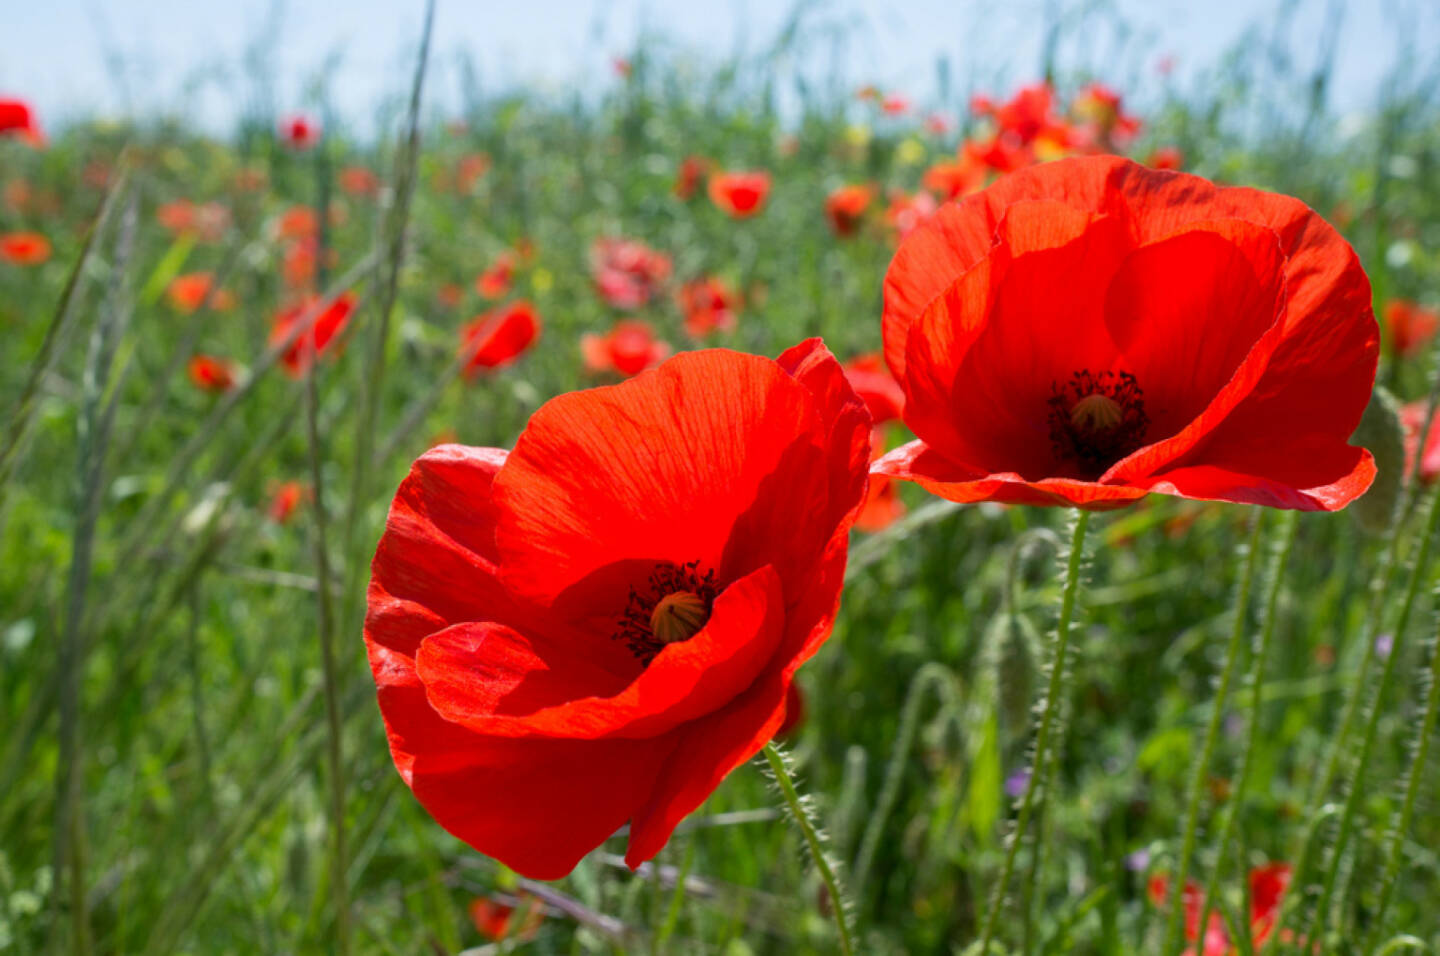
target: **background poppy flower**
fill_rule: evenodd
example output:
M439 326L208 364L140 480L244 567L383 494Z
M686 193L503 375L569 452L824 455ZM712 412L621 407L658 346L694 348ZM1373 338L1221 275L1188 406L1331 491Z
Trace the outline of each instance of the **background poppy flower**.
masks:
M0 97L0 137L14 137L35 146L42 146L46 141L31 104L19 99Z
M861 221L873 198L873 190L865 185L854 184L840 187L830 193L826 199L824 209L833 230L838 236L847 237L854 235L858 231Z
M356 301L353 293L345 292L325 306L306 331L300 333L292 344L288 346L281 360L291 377L298 377L307 371L312 356L323 355L336 348L337 338L351 318ZM274 346L285 340L299 321L309 318L311 310L319 305L320 300L311 297L282 310L274 318L269 343Z
M709 178L708 189L710 197L714 204L732 218L747 218L761 212L766 201L771 184L771 175L764 171L737 171L716 173Z
M506 939L514 928L511 924L518 907L496 898L480 897L473 900L467 909L476 931L489 940L497 942ZM523 894L518 901L520 907L527 911L523 923L516 932L518 940L527 941L535 938L544 919L543 906L528 894Z
M870 474L866 497L855 524L857 530L872 533L882 530L904 515L907 509L899 498L896 483L893 479L879 474ZM885 450L884 429L875 426L871 433L871 461L881 457Z
M1249 929L1252 948L1257 949L1268 940L1293 874L1291 865L1284 863L1271 863L1251 870L1248 877L1250 885L1250 910ZM1221 914L1212 907L1199 954L1203 956L1230 956L1236 950ZM1204 894L1200 886L1193 881L1187 881L1182 897L1184 910L1184 934L1187 941L1200 942L1199 926L1204 908ZM1152 903L1160 907L1167 901L1170 883L1168 875L1158 874L1148 881L1147 892ZM1292 941L1293 935L1288 931L1281 933L1281 940ZM1193 946L1185 952L1191 956L1197 952Z
M209 272L196 272L178 276L169 283L166 292L167 299L176 310L188 314L205 306L214 311L224 311L233 307L235 301L233 295L227 290L215 287L213 274Z
M939 206L935 199L927 192L919 191L912 195L897 191L891 195L885 214L885 222L899 238L903 239L938 210Z
M299 481L289 480L272 486L271 500L267 508L267 517L274 523L283 525L289 522L300 505L308 496L308 489Z
M1351 247L1299 200L1243 188L1220 188L1187 174L1154 171L1117 157L1086 157L1029 168L943 210L905 240L886 274L883 328L886 360L906 394L905 421L919 438L876 462L878 472L913 481L950 500L1116 507L1153 492L1305 510L1338 510L1368 489L1376 470L1370 452L1346 444L1371 395L1379 347L1368 282Z
M813 338L773 360L724 350L689 352L630 382L553 398L533 415L512 451L446 445L423 454L397 493L373 563L365 635L394 762L422 805L452 834L528 877L557 879L628 821L630 867L655 856L679 821L703 802L729 772L755 754L782 724L794 671L827 639L838 606L851 524L865 491L868 417L833 357Z
M32 232L16 232L0 235L0 259L15 265L30 266L41 264L49 259L52 249L50 242L44 235Z
M283 118L279 125L280 138L291 149L302 151L311 149L320 142L321 134L321 125L317 118L301 113L296 113Z
M204 391L217 392L227 391L233 387L236 379L236 372L234 363L227 360L207 355L195 355L189 361L187 369L191 382Z
M882 356L878 353L868 353L853 358L844 365L844 371L851 386L866 404L874 425L878 426L902 417L905 398L902 388L885 366Z
M597 373L614 372L626 377L634 375L661 362L672 353L670 344L656 339L651 325L641 320L620 320L606 336L588 333L581 336L582 357L587 370Z
M637 240L606 237L595 240L591 248L591 264L597 290L603 299L613 307L627 310L639 308L647 304L671 274L672 264L670 257Z
M506 250L498 255L495 260L476 280L476 290L481 297L488 299L495 299L503 296L509 291L517 261L516 253Z
M684 284L679 291L677 297L684 316L685 330L694 338L703 338L716 331L731 332L737 325L736 309L739 303L739 295L722 280L715 277L707 277Z
M1383 316L1391 353L1400 357L1409 357L1420 351L1434 336L1440 325L1440 317L1435 310L1425 308L1410 300L1389 300L1384 307Z
M963 153L958 160L936 163L927 169L922 179L922 185L944 199L949 200L957 199L978 189L983 185L986 177L986 168L969 154Z
M1162 146L1152 150L1145 163L1155 169L1166 170L1180 170L1184 164L1184 157L1182 151L1174 146Z
M379 179L373 171L363 166L350 166L341 170L338 176L338 181L342 190L352 195L366 197L373 196L379 191Z
M457 162L455 172L455 184L457 192L464 194L472 192L475 186L488 171L491 165L491 159L487 153L472 153L461 157Z
M684 158L678 168L675 182L673 188L673 195L682 200L688 200L693 197L701 181L708 171L710 165L709 160L701 156L691 155Z
M1421 399L1402 406L1400 410L1400 420L1403 431L1406 476L1412 474L1418 463L1421 481L1431 484L1440 473L1440 415L1436 416L1428 434L1422 442L1421 435L1427 410L1427 400Z
M468 355L463 371L467 378L473 378L483 370L502 367L511 363L532 346L540 333L540 321L532 303L521 300L479 316L463 327L461 333L461 355Z

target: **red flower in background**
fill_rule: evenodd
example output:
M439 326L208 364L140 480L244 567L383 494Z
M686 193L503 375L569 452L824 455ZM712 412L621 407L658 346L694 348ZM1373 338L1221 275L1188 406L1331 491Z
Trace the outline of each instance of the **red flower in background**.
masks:
M461 157L456 164L455 177L455 183L457 191L463 194L470 193L491 167L491 159L487 153L472 153Z
M622 376L629 377L658 364L671 354L670 344L656 339L649 324L641 320L622 320L617 322L609 333L603 336L591 333L582 335L580 343L583 360L587 370L596 373L617 373Z
M900 192L892 193L885 214L886 223L902 240L937 211L939 207L935 199L927 192L921 191L911 195Z
M1409 357L1420 351L1434 336L1440 325L1440 317L1435 310L1425 308L1410 300L1389 300L1382 311L1391 353L1400 357Z
M423 454L396 494L372 567L365 635L394 762L421 804L453 835L532 879L557 879L629 821L629 865L653 858L679 822L705 800L729 772L754 755L783 723L793 673L828 637L838 605L851 524L865 490L868 422L837 364L816 339L770 359L720 349L687 353L630 382L555 397L535 412L512 451L446 445Z
M684 158L679 166L673 189L674 196L682 200L688 200L693 197L700 183L707 173L710 167L710 161L703 156L691 155Z
M1123 108L1123 99L1120 93L1102 83L1091 83L1082 89L1072 103L1072 110L1085 122L1091 126L1092 139L1106 151L1114 151L1130 142L1144 125L1138 118L1125 112Z
M1180 170L1184 164L1184 157L1182 151L1174 146L1162 146L1154 149L1146 160L1146 164L1156 169L1165 170Z
M902 244L886 275L883 326L886 360L906 394L904 420L919 438L877 461L877 472L914 481L950 500L1116 507L1153 493L1308 510L1339 510L1368 488L1376 470L1369 452L1346 444L1371 395L1379 345L1368 282L1353 251L1333 229L1298 200L1244 188L1220 188L1187 174L1154 171L1116 157L1093 157L1046 164L1011 176L969 199L947 206Z
M300 505L309 495L308 487L297 481L291 480L272 485L271 499L267 509L267 516L274 523L283 525L289 522Z
M863 532L873 533L883 530L906 513L906 507L899 497L896 482L887 476L872 473L869 477L866 497L855 524L856 529ZM874 426L871 433L871 462L881 457L885 452L884 429Z
M357 165L344 168L339 174L338 180L342 190L351 195L362 197L371 197L378 193L380 184L378 176L371 170L366 167Z
M1440 415L1437 416L1423 442L1421 436L1427 410L1427 401L1422 399L1405 405L1400 409L1400 420L1404 434L1404 445L1407 476L1413 473L1418 463L1420 470L1420 479L1427 484L1432 483L1440 473Z
M873 200L874 192L870 186L859 184L852 184L840 187L830 193L825 201L824 210L834 232L841 237L853 236L858 231L865 213Z
M706 277L683 284L677 295L681 309L685 317L684 322L687 333L697 339L703 338L716 331L732 332L738 323L736 314L740 301L739 294L718 277Z
M299 151L309 150L319 143L321 136L321 127L318 119L302 113L296 113L281 119L279 126L279 136L288 148Z
M616 308L627 310L639 308L647 304L671 274L672 264L670 257L654 250L641 241L619 238L602 238L595 241L591 250L591 265L598 292L607 303Z
M468 909L473 925L480 934L491 941L498 942L509 937L513 928L511 924L518 907L495 899L482 897L473 900ZM522 925L515 932L516 938L526 942L535 938L544 919L543 906L528 894L522 894L518 904L527 911Z
M944 199L951 200L959 198L977 190L983 185L987 174L986 166L976 160L968 153L962 153L961 157L954 161L942 161L931 166L925 173L922 179L922 185Z
M41 264L48 260L52 251L51 243L44 235L33 232L14 232L0 235L0 259L15 265L32 266Z
M37 147L45 144L45 136L30 104L20 99L0 97L0 137L13 137Z
M195 355L189 361L187 369L191 382L202 390L212 392L226 392L234 386L236 379L236 367L232 361L207 355Z
M215 242L222 238L230 226L231 218L229 209L221 203L209 202L197 205L184 198L164 203L156 209L156 218L163 228L175 235L187 234L208 242Z
M350 320L356 303L355 295L346 291L328 304L313 296L282 310L274 318L269 341L273 348L286 340L303 320L308 320L318 310L307 330L299 333L283 354L282 361L288 373L293 377L299 377L309 369L312 356L328 354L338 346L338 337Z
M710 175L708 187L710 198L717 207L733 218L739 219L754 216L763 209L771 186L771 175L765 171L728 171Z
M899 116L910 112L910 101L901 94L891 94L886 96L881 100L880 107L883 113L890 116Z
M273 227L276 237L282 240L311 239L319 235L319 221L314 208L306 205L292 205L276 219Z
M467 378L474 378L483 370L499 368L511 363L531 347L539 336L541 324L533 305L527 301L518 301L475 318L462 328L460 354L467 357L464 372Z
M885 366L882 356L878 352L853 357L844 367L845 375L851 386L866 405L874 425L878 426L902 417L905 398L902 388Z
M924 127L927 132L936 136L943 136L950 132L952 125L951 118L941 113L930 113L924 121Z
M517 257L514 252L507 250L499 254L494 261L476 280L476 289L481 298L494 299L502 297L509 291L517 263Z
M216 288L213 274L209 272L197 272L178 276L170 282L165 293L172 307L184 314L189 314L203 307L218 312L229 310L235 303L234 295L224 288Z
M1273 863L1251 870L1249 875L1251 908L1249 926L1252 949L1257 950L1264 945L1273 931L1281 903L1292 879L1292 867L1285 863ZM1202 941L1200 927L1204 905L1203 889L1193 881L1188 881L1182 894L1186 941L1202 943L1198 950L1194 946L1186 950L1187 956L1231 956L1236 951L1221 914L1212 907ZM1168 898L1169 878L1161 873L1151 878L1147 886L1148 895L1154 905L1163 906ZM1280 937L1283 941L1293 942L1293 936L1287 929Z

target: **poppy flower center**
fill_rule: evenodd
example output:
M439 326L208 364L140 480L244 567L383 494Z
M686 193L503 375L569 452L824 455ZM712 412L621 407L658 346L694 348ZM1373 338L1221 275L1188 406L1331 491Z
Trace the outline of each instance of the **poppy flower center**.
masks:
M1127 372L1105 371L1097 375L1084 368L1074 373L1068 382L1052 384L1052 395L1048 400L1050 437L1057 458L1074 463L1089 477L1095 477L1143 444L1149 421L1144 409L1143 393L1134 375Z
M679 565L668 562L657 564L644 585L631 588L627 604L614 637L625 642L631 653L647 665L666 645L690 639L705 627L719 589L713 569L700 575L698 560Z

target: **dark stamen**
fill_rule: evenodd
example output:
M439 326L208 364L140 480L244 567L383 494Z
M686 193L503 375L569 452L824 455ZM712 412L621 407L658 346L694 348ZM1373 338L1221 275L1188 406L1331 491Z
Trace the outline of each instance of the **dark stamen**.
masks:
M669 596L683 592L693 595L703 604L703 615L696 617L688 607L679 612L678 618L686 630L694 629L687 637L698 631L708 619L719 589L714 570L708 570L703 576L698 572L699 560L680 565L666 562L656 565L646 584L640 588L632 587L614 638L622 641L637 658L647 665L673 638L668 640L656 635L653 624L657 605Z
M1057 458L1076 463L1087 476L1096 477L1109 467L1143 445L1149 421L1144 409L1143 393L1134 375L1128 372L1103 371L1097 375L1084 368L1074 373L1066 384L1052 383L1052 395L1048 400L1050 437Z

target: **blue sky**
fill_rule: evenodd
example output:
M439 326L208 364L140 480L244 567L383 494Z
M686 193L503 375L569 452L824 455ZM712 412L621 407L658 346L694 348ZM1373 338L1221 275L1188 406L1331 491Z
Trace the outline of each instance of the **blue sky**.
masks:
M217 84L195 84L202 71L239 68L245 47L267 20L270 2L211 3L194 0L49 0L13 5L0 41L0 92L32 98L53 125L69 117L122 113L128 99L139 111L178 110L221 129L239 113L237 97ZM689 55L718 59L740 46L754 50L772 39L792 11L790 3L738 0L710 3L627 0L439 0L430 103L441 108L459 101L458 50L468 50L487 89L523 83L557 91L609 81L610 58L632 48L643 29L662 34ZM820 72L836 54L826 31L844 27L848 39L839 52L850 78L904 91L924 103L934 90L936 57L949 56L957 87L1005 87L1037 73L1048 0L919 0L894 4L873 0L833 0L814 4L806 19L813 42L806 66ZM371 116L377 103L403 89L423 6L420 0L350 0L346 3L294 0L284 5L276 62L276 100L281 107L302 102L305 85L331 54L340 54L332 82L336 106L344 116ZM1193 83L1257 22L1272 29L1278 0L1109 0L1117 16L1094 15L1083 29L1064 31L1063 62L1082 63L1143 101L1158 56L1174 55L1180 81ZM1401 21L1422 52L1440 48L1440 5L1426 0L1348 0L1338 53L1332 102L1343 111L1365 107L1395 58ZM1333 0L1303 0L1286 35L1302 60L1313 55ZM121 52L129 65L124 83L116 84L104 65L106 49Z

